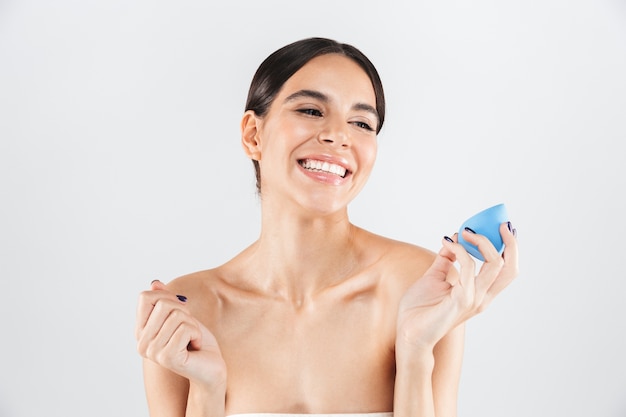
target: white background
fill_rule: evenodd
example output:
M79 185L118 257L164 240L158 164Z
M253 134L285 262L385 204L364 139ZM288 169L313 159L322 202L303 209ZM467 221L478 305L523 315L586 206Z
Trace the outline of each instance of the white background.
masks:
M176 276L222 264L258 236L259 215L252 170L239 145L239 124L250 79L262 59L280 46L304 37L323 36L354 44L375 61L387 89L388 119L379 138L379 158L369 183L350 209L353 222L372 231L437 250L443 235L452 233L470 214L497 203L506 202L521 245L521 275L484 314L470 321L459 401L460 416L626 416L626 287L624 283L626 92L626 3L617 0L445 1L368 2L364 0L300 2L127 1L3 0L0 9L0 416L147 416L140 365L133 334L136 295L155 278L168 281Z

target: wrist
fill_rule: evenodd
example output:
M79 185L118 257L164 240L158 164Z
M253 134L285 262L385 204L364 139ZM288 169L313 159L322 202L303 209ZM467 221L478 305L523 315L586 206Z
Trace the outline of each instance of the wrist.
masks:
M432 381L433 381L434 363L434 355L432 349L427 349L415 348L415 346L406 346L396 350L396 372L394 394L394 416L401 417L409 417L413 416L428 417L434 417L434 401Z
M419 366L424 367L434 367L434 346L424 344L409 342L405 340L397 339L395 344L396 364L400 362L404 365L411 367Z
M432 351L426 351L405 350L401 351L396 351L396 368L408 371L412 374L432 374L435 366L435 359Z
M203 417L207 416L216 417L222 417L225 413L226 384L214 384L210 385L197 383L190 381L186 417Z

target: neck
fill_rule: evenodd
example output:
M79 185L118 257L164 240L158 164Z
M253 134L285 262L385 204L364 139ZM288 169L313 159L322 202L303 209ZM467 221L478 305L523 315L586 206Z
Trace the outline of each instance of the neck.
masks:
M342 281L351 274L358 260L358 252L354 238L358 229L349 222L346 210L326 215L304 215L300 212L290 212L283 207L282 209L263 210L261 234L259 240L252 246L249 259L254 270L255 282L264 292L300 305L323 290Z

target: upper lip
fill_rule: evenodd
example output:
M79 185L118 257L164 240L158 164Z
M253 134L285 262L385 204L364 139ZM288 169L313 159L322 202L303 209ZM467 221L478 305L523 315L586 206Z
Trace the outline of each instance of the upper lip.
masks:
M298 159L298 161L303 161L308 159L312 160L316 160L330 163L338 165L346 169L347 172L346 175L352 173L353 171L348 161L344 158L332 155L326 154L317 154L313 155L308 155L304 157Z

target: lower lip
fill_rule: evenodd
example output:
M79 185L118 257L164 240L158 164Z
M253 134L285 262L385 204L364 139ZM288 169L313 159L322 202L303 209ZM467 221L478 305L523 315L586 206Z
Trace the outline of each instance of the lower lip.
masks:
M347 173L343 178L331 173L311 171L306 169L299 165L300 170L308 177L318 182L331 185L341 185L346 182L346 178L351 174Z

